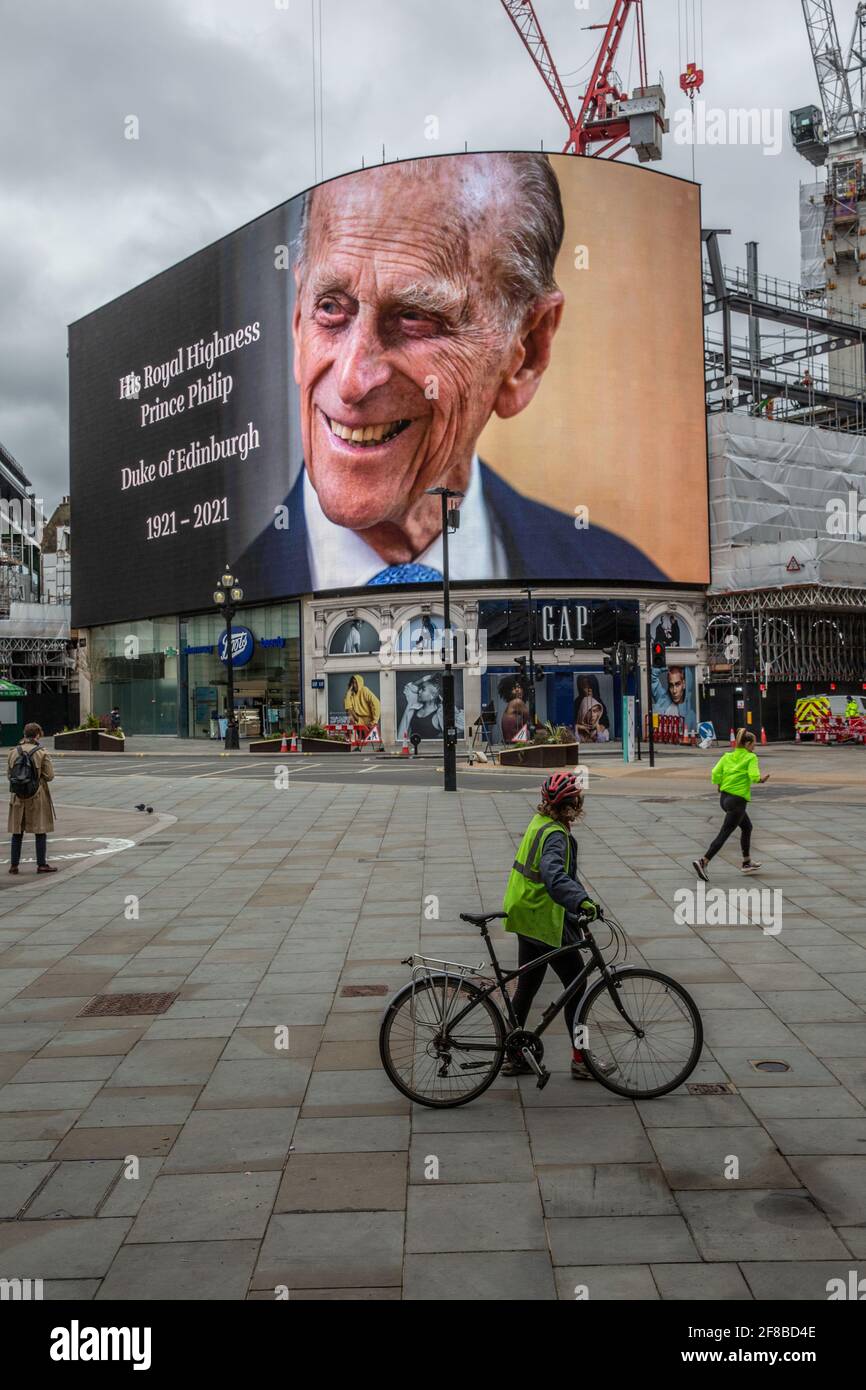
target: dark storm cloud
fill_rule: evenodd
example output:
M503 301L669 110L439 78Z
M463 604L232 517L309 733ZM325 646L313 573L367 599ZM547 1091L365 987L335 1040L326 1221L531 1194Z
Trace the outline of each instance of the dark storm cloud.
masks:
M310 0L198 0L0 0L0 436L50 503L68 486L65 325L310 184L314 180ZM325 174L330 176L380 158L383 141L389 159L469 148L563 147L564 124L498 0L324 0ZM779 108L785 120L783 153L771 158L748 146L704 147L695 152L705 225L732 227L725 259L741 265L747 238L760 241L763 269L796 279L798 272L797 186L812 170L789 149L787 109L817 99L800 7L791 0L705 0L704 98L710 106ZM607 20L611 1L540 0L536 6L575 105L597 36L584 27ZM676 0L656 0L646 7L650 76L663 68L671 117L681 105ZM662 169L690 177L692 152L668 139ZM836 0L844 43L853 18L854 0ZM622 80L633 87L637 73L626 43L619 65ZM139 117L141 139L124 140L124 118ZM426 139L425 120L433 114L439 121L438 140Z

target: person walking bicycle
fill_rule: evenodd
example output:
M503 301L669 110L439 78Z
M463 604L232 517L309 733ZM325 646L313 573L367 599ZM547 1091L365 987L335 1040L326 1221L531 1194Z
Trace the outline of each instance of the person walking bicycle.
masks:
M577 875L577 845L570 828L583 812L583 796L574 773L562 772L551 775L542 785L540 805L526 830L511 871L502 908L507 913L506 930L518 934L520 967L578 939L574 921L580 916L592 922L600 915L597 904L589 898ZM532 1003L546 972L545 966L521 976L512 1004L521 1027L525 1027ZM580 1049L574 1046L574 1019L578 1002L576 997L565 1007L564 1016L572 1046L571 1074L574 1079L591 1079ZM581 971L582 963L578 951L555 959L552 966L564 985L570 984ZM511 1060L502 1067L503 1075L517 1075L531 1070L522 1060Z
M712 770L711 781L720 789L720 804L725 816L721 829L704 855L692 861L698 877L704 881L708 881L707 867L735 830L739 828L742 854L742 872L747 875L756 873L762 866L751 859L751 837L753 826L748 813L752 783L764 784L769 780L770 773L761 775L759 762L755 753L756 737L751 731L741 727L737 733L733 750L725 753Z
M55 822L54 811L49 785L55 774L50 757L39 741L44 734L38 723L29 723L24 727L22 743L10 750L7 762L10 796L7 828L11 836L11 863L8 873L18 875L24 836L25 833L34 833L36 843L37 873L52 873L58 870L47 863L47 834L53 830Z

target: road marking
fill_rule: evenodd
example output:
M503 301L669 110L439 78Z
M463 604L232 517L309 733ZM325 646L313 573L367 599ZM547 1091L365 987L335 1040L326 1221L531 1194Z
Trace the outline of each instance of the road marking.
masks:
M51 860L71 860L102 856L116 853L135 847L136 841L118 837L61 837L52 837L51 843L52 847ZM104 847L98 849L65 853L53 853L53 846L57 843L85 843L98 844ZM35 858L22 858L21 863L36 863Z

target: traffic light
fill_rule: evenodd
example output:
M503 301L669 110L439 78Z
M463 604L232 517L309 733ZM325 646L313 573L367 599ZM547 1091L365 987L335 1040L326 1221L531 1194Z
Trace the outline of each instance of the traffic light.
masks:
M514 659L514 664L518 669L518 673L524 681L528 681L527 664L527 659L524 655Z
M652 667L655 669L665 669L667 665L666 648L666 644L661 640L656 638L652 645Z
M535 684L538 685L546 678L546 673L543 667L536 664L534 668Z

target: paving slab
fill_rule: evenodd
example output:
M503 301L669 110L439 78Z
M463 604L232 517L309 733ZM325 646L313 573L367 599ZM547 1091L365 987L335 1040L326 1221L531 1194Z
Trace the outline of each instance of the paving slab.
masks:
M275 1213L322 1211L404 1211L406 1204L407 1158L405 1152L350 1152L326 1154L292 1154L289 1158L274 1207Z
M15 1217L54 1170L54 1164L46 1162L27 1162L11 1163L5 1162L0 1165L0 1218L5 1219Z
M0 1278L31 1278L56 1279L101 1278L107 1271L131 1224L128 1219L112 1218L1 1222L0 1227Z
M52 1175L29 1205L24 1215L27 1219L95 1216L120 1171L117 1161L108 1160L61 1161Z
M128 1244L180 1241L215 1241L241 1239L260 1239L264 1233L279 1181L279 1172L231 1172L158 1176L142 1207L128 1236Z
M402 1212L304 1213L275 1214L269 1222L252 1281L253 1289L273 1289L277 1286L316 1288L399 1286L402 1280L404 1217Z
M832 1224L866 1225L866 1156L792 1156L789 1161L803 1184Z
M297 1107L266 1108L206 1111L197 1109L189 1116L162 1167L164 1173L198 1173L281 1170L287 1160L298 1113Z
M846 1254L845 1249L826 1218L812 1203L806 1191L747 1191L679 1192L677 1198L702 1258L712 1262L785 1259L802 1260L829 1258Z
M98 1300L139 1301L190 1300L239 1300L245 1297L259 1248L258 1240L231 1239L190 1242L178 1241L168 1244L126 1245L118 1252L97 1293Z
M661 1298L666 1301L750 1301L753 1295L739 1267L734 1263L696 1264L673 1264L653 1263L650 1268Z
M826 1302L835 1286L829 1281L841 1279L847 1291L852 1264L850 1256L839 1260L817 1261L804 1260L779 1262L767 1261L743 1262L740 1267L755 1300L785 1303L793 1301ZM858 1273L861 1278L866 1272L861 1268Z
M466 1251L532 1250L545 1248L544 1224L537 1183L525 1182L456 1184L441 1186L410 1186L408 1194L406 1238L407 1253L436 1253Z
M542 1251L497 1252L489 1253L431 1253L407 1255L404 1270L403 1299L410 1301L483 1301L500 1302L551 1301L556 1298L556 1287L548 1256Z
M648 1132L667 1182L673 1190L786 1187L796 1188L800 1183L777 1149L772 1137L757 1125L740 1127L654 1128Z
M676 1214L678 1209L660 1167L655 1164L630 1163L622 1164L540 1166L537 1171L540 1190L546 1218L654 1215Z
M599 1265L646 1263L656 1260L684 1262L697 1261L700 1257L685 1221L680 1215L641 1215L609 1217L555 1218L546 1221L553 1265L574 1266L580 1258L588 1264Z

